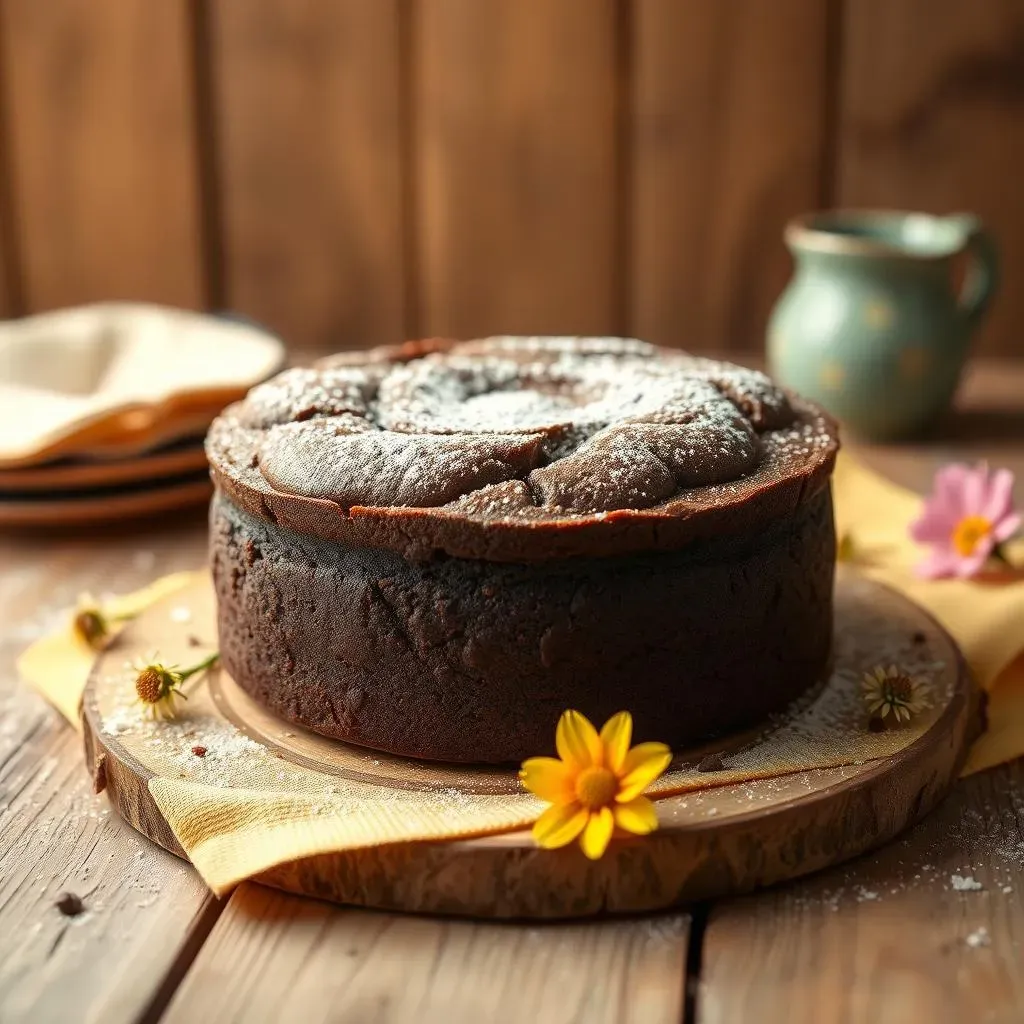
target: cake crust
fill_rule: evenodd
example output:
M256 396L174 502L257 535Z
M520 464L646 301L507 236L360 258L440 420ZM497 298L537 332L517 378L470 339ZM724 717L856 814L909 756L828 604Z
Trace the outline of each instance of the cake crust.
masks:
M835 425L818 407L782 393L763 374L622 339L491 339L475 342L422 342L323 360L312 368L287 371L226 410L213 425L206 445L217 487L248 513L292 530L352 545L386 548L418 560L444 554L465 558L519 562L673 549L720 536L739 534L789 515L828 484L838 445Z

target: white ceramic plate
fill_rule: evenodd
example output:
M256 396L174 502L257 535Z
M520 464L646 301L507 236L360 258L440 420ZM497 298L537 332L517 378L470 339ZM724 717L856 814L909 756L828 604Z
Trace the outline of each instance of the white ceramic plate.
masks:
M227 319L151 305L111 303L81 307L0 323L0 469L20 468L74 455L113 457L135 454L203 430L218 411L284 366L285 352L280 340L257 328Z

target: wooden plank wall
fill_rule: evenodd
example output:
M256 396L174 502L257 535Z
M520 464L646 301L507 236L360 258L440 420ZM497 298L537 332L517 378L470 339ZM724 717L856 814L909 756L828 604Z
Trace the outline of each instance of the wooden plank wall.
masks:
M997 232L1006 255L1006 284L978 346L987 353L1024 354L1016 326L1024 317L1024 294L1012 285L1024 265L1024 193L1017 184L1024 151L1024 0L563 0L0 0L0 316L113 297L236 311L266 323L296 345L341 348L430 334L620 332L701 350L752 349L760 344L768 311L791 270L780 236L785 220L802 210L835 203L978 211Z
M637 0L634 30L635 81L630 149L632 156L631 331L648 340L688 348L749 348L759 345L770 308L789 277L791 263L779 237L789 216L821 205L824 193L826 120L829 91L827 56L829 6L822 0L788 0L780 4L757 0Z
M399 0L211 0L208 56L212 65L213 136L217 142L216 168L222 236L223 281L222 304L272 325L286 337L328 347L399 338L406 331L400 39Z
M849 0L845 8L837 198L841 203L931 209L942 211L965 209L979 213L1000 239L1003 261L1003 288L979 340L982 350L1024 357L1024 294L1017 284L1024 273L1024 190L1020 184L1024 155L1024 1L1012 0Z
M183 306L203 306L205 269L201 248L191 52L187 0L1 0L0 5L6 164L10 193L11 233L18 257L21 298L28 311L106 298L145 299Z

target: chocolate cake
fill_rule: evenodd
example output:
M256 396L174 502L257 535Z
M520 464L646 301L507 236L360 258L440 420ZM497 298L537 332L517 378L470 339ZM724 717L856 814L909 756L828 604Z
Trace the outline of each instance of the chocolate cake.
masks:
M659 739L678 749L759 722L821 679L830 657L834 539L829 481L838 444L834 425L815 405L783 392L761 373L621 339L494 338L470 342L430 341L329 358L310 368L292 369L257 387L215 421L206 443L217 490L211 509L211 548L222 662L239 686L279 716L328 736L401 755L455 761L509 762L552 750L555 723L565 708L579 709L598 722L622 708L633 712L637 740Z

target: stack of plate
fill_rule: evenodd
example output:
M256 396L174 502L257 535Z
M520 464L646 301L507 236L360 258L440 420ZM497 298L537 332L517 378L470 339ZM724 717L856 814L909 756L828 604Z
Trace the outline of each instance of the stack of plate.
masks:
M253 326L225 319L147 305L102 304L0 323L0 526L69 525L122 518L176 509L208 500L211 487L201 440L210 422L222 408L283 367L285 353L279 340Z

